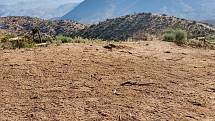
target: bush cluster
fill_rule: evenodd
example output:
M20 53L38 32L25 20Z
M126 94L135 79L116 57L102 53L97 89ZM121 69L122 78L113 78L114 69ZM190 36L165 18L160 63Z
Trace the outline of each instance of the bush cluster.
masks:
M174 29L170 29L170 30L165 31L163 35L163 41L174 42L177 44L185 44L187 40L187 32L183 30L179 29L175 29L174 31Z
M0 47L3 48L8 49L23 48L31 48L35 46L35 42L34 41L29 39L30 38L22 37L16 37L12 35L6 34L1 34L0 37Z
M72 40L72 38L66 36L60 35L58 36L56 36L57 41L59 41L63 43L70 43Z
M67 36L59 35L57 36L56 37L56 41L59 43L85 43L85 42L89 40L78 37L72 38Z
M211 43L215 43L215 35L208 35L206 38L207 41Z

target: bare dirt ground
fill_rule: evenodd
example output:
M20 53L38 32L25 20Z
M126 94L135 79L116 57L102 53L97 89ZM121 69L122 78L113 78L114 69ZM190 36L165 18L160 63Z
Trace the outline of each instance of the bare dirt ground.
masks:
M120 47L111 50L103 48L104 43L84 44L66 44L59 46L54 46L43 48L12 50L0 50L0 121L83 121L142 121L197 121L215 121L215 50L196 49L181 47L171 43L156 41L149 41L151 42L119 43Z

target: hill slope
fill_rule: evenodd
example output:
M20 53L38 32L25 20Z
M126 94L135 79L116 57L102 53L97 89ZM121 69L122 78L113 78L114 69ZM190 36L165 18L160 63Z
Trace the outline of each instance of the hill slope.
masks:
M63 15L62 19L69 19L79 21L85 23L92 23L96 22L101 21L107 18L116 17L129 14L143 12L159 13L163 13L183 18L198 20L215 19L215 14L212 13L215 9L215 1L213 0L86 0L79 5L79 6L72 10L64 16Z
M30 34L32 29L34 26L38 26L40 29L42 33L52 35L65 34L69 34L73 32L84 28L85 26L85 25L77 23L78 22L68 21L57 21L59 20L53 21L45 20L37 18L27 17L0 17L0 30L3 30L16 35L21 35Z
M159 15L148 13L139 13L141 14L128 15L113 19L109 19L103 22L98 23L100 24L95 24L79 32L78 35L79 35L85 38L94 38L119 40L125 40L139 33L145 33L155 35L159 35L165 30L169 28L179 28L183 29L187 31L190 37L200 36L204 36L215 33L215 29L211 27L197 22L178 18L170 16Z

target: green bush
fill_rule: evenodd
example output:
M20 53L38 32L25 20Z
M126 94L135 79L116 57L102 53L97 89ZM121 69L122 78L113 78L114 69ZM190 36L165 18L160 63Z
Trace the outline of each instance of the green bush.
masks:
M166 41L170 42L174 42L175 38L175 34L173 33L165 33L164 36L163 40Z
M208 35L206 38L207 41L211 43L215 43L215 35Z
M72 43L87 43L85 42L89 41L91 40L80 38L80 37L76 37L75 39L74 37Z
M90 41L89 40L78 37L73 38L61 35L57 36L56 35L56 40L55 41L59 43L86 43L86 41Z
M61 41L63 43L68 43L72 42L72 38L66 36L60 35L58 36L56 36L57 41Z
M187 33L183 30L176 30L175 33L175 42L178 44L185 44L187 40Z
M178 44L185 44L187 40L187 35L186 31L180 29L176 29L176 30L171 29L166 31L165 31L163 35L163 41L174 42Z
M36 46L35 42L32 41L25 38L22 38L22 39L17 42L19 43L15 43L15 46L13 47L18 48L32 48Z
M19 38L21 39L13 40L9 40L2 42L2 43L1 47L5 49L9 49L24 48L30 48L35 47L35 42L34 42L31 40L24 38Z
M3 34L5 35L1 35L0 38L0 42L2 43L8 41L9 39L14 37L14 36L7 34Z

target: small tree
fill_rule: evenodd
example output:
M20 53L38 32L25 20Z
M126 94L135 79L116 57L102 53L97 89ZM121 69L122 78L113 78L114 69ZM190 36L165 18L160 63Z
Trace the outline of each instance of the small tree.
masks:
M37 41L35 39L35 35L38 34L39 38L39 43L42 43L41 33L40 32L40 28L38 27L33 27L32 31L32 35L33 41Z

